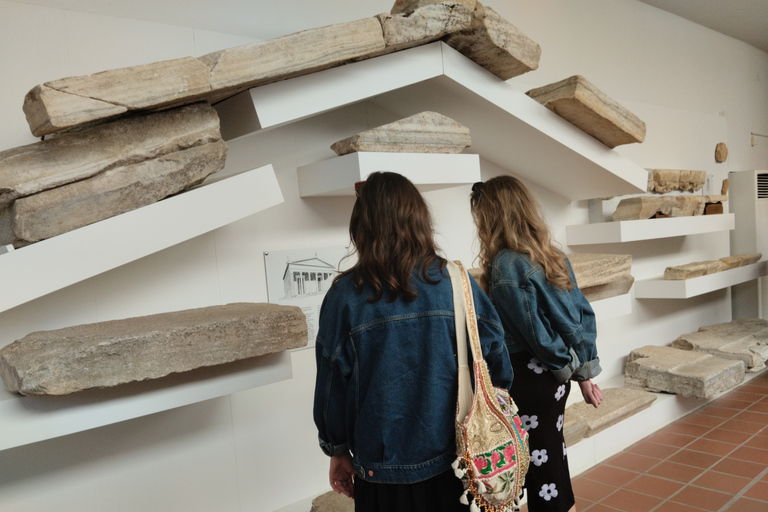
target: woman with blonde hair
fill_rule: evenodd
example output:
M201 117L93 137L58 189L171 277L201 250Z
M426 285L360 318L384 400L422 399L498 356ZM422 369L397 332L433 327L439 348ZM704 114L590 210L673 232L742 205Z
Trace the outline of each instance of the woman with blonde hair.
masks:
M576 284L568 259L553 243L549 229L532 194L521 181L511 176L500 176L472 186L471 209L480 242L479 258L483 284L504 325L505 338L515 377L511 392L529 436L531 461L526 479L529 512L558 512L575 511L575 500L571 484L562 429L565 407L572 379L578 382L586 402L597 408L602 400L602 390L590 380L601 371L596 348L596 324L593 310Z

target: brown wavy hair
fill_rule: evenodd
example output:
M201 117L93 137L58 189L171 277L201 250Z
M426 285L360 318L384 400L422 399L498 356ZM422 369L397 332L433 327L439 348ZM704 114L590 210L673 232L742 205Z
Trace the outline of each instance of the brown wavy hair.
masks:
M552 240L550 230L540 212L540 206L528 188L517 178L507 175L503 175L475 185L471 195L471 210L478 232L480 244L479 258L483 284L488 285L487 278L492 260L502 251L507 249L527 254L533 262L542 268L548 281L562 289L571 290L574 286L569 273L564 254L558 248Z
M411 285L412 274L416 268L420 268L420 279L433 285L440 281L431 280L428 274L430 267L437 261L443 269L447 261L437 254L438 248L434 241L432 218L428 206L414 185L402 175L391 172L376 172L371 174L358 190L358 197L352 211L349 228L350 238L358 258L356 264L335 279L351 274L357 292L362 293L364 283L368 282L375 292L367 301L374 304L387 292L387 302L393 302L400 294L411 303L419 294Z

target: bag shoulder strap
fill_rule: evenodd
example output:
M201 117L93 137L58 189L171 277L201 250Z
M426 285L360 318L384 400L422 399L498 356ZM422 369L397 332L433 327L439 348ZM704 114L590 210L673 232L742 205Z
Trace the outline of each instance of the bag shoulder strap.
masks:
M467 328L469 335L471 348L473 357L473 361L479 361L483 360L483 356L480 341L475 310L473 295L467 272L459 261L455 262L460 271L460 275L462 283L462 289L465 307L465 312Z
M458 264L448 260L446 267L450 276L453 292L453 297L458 367L458 384L457 417L462 422L469 413L472 407L473 397L471 382L471 377L468 365L467 346L467 318L462 271Z

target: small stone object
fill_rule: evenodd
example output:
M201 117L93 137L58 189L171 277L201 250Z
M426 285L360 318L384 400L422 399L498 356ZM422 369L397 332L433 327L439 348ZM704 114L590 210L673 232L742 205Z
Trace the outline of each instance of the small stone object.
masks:
M728 360L703 353L669 347L648 345L630 352L625 368L625 386L639 388L654 392L665 392L690 397L709 399L742 383L745 375L745 365L743 361Z
M608 388L603 390L603 400L599 407L595 408L585 402L576 403L568 407L565 412L565 419L575 425L583 424L587 427L583 431L582 437L590 437L602 431L627 419L651 406L657 397L649 392L634 388L623 387L621 388ZM567 447L579 441L573 435L570 443L566 442Z
M717 163L722 163L726 161L728 156L728 149L726 143L721 142L716 145L715 154L715 159Z
M541 51L541 47L518 29L489 7L478 5L473 12L473 20L470 29L454 33L446 37L445 42L450 46L493 74L503 80L507 80L538 68Z
M766 367L765 362L768 357L768 320L760 319L738 319L730 322L700 327L698 332L683 334L672 342L672 347L684 350L689 350L706 353L723 358L743 361L748 372L756 372L762 370Z
M90 75L71 77L52 81L36 86L28 92L24 100L23 108L32 134L39 137L98 120L108 119L135 110L168 108L198 101L205 98L210 91L209 70L203 63L192 57L176 59L105 71Z
M695 196L691 195L667 195L665 196L638 196L622 199L618 204L612 217L613 221L636 220L647 219L655 217L675 217L703 215L707 203L725 202L728 196L720 195Z
M443 3L447 5L464 5L470 12L476 8L477 0L451 0L447 1L443 0L396 0L389 14L395 15L399 14L407 16L417 10L429 6Z
M646 129L645 123L634 114L604 93L582 76L575 75L564 80L528 91L528 95L571 123L611 148L628 143L640 143L644 141Z
M577 283L581 291L590 302L624 294L628 292L634 282L634 278L631 274L631 265L632 259L631 255L595 254L584 254L574 253L568 255Z
M330 491L313 499L310 512L354 512L355 508L355 501L342 494Z
M469 129L448 117L438 113L426 111L389 124L365 131L353 136L334 143L330 148L339 156L360 151L365 152L433 153L443 153L452 154L459 153L472 144Z
M104 388L135 381L160 378L172 373L189 371L196 368L217 365L307 345L307 323L300 307L261 303L234 303L221 306L214 306L76 326L56 330L34 332L0 349L0 376L9 391L26 395L64 395L92 388Z
M439 39L449 34L470 28L472 21L472 8L462 3L444 3L440 2L426 5L406 14L381 14L377 16L381 24L385 43L385 50L381 53L389 53L425 44Z
M663 169L648 169L649 177L647 190L658 193L665 193L673 191L698 191L702 189L706 180L706 171L681 170Z

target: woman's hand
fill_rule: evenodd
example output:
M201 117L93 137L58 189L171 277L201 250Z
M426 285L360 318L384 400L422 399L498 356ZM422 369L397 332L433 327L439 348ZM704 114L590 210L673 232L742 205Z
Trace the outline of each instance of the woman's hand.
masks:
M590 380L585 380L583 381L578 381L581 391L586 403L593 405L596 409L602 401L603 397L602 391L597 384L594 383Z
M343 494L350 498L354 498L354 487L353 482L354 468L351 455L347 453L345 454L331 457L329 475L329 480L332 488L335 492Z

